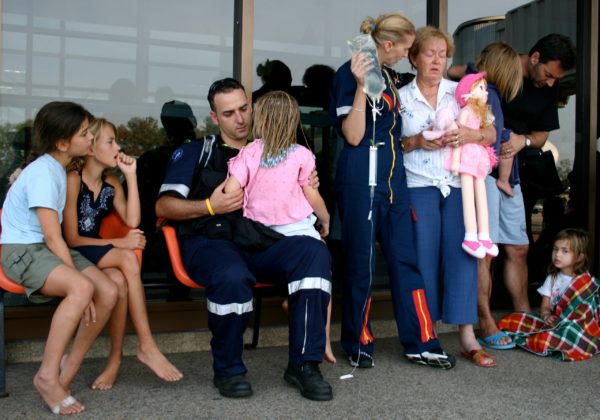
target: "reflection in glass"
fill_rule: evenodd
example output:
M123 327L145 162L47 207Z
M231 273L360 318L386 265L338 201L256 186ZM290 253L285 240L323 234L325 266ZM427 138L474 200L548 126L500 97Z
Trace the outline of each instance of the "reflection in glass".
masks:
M233 69L233 2L182 0L177 1L178 13L173 13L173 4L159 0L107 0L100 2L87 2L85 7L77 7L69 0L46 2L2 0L2 39L0 83L0 143L4 154L0 154L0 196L5 192L7 173L26 152L27 142L15 140L15 133L26 127L42 105L52 100L69 100L81 103L95 115L106 117L118 125L122 141L130 153L140 155L144 150L163 144L166 138L158 120L163 102L176 99L192 104L202 130L209 111L206 99L208 87L216 78L231 76Z

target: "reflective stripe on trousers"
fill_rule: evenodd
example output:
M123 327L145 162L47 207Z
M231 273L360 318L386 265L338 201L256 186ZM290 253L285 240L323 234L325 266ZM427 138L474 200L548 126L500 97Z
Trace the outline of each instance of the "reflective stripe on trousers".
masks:
M235 313L235 314L240 315L253 311L253 303L252 299L246 302L240 303L218 304L207 299L207 308L209 312L219 316L223 316Z
M288 290L289 296L301 290L318 289L330 294L332 288L331 281L320 277L306 277L306 278L288 283Z

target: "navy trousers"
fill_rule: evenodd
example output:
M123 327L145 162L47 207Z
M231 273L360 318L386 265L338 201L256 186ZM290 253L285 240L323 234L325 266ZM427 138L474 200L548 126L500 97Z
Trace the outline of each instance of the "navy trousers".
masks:
M417 265L414 229L409 203L405 180L402 188L394 192L394 202L390 204L389 193L376 191L372 205L372 220L367 220L371 205L368 186L339 185L337 189L342 227L342 239L345 261L345 273L343 285L343 314L341 344L348 355L355 356L360 351L372 354L374 346L368 314L368 304L371 294L372 275L375 271L375 241L378 241L387 262L394 311L399 337L406 353L418 353L440 347L430 317L425 296L424 283Z
M259 252L244 252L230 241L212 240L202 236L187 237L182 242L182 258L190 277L206 288L208 312L208 325L212 335L211 346L215 376L226 377L243 374L247 371L242 359L243 343L243 333L248 323L252 307L252 288L258 278L261 282L275 284L287 284L289 296L289 361L299 364L309 361L321 362L325 348L325 329L328 305L331 293L331 257L324 243L306 236L285 237L266 250Z

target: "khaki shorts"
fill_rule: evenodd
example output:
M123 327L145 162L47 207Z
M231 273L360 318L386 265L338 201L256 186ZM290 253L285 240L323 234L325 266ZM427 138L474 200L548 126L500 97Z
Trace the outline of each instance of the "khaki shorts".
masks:
M496 179L491 176L487 176L485 181L488 205L490 236L493 242L498 244L513 245L528 245L529 241L526 230L525 208L520 185L514 185L513 188L514 197L507 196L499 190L496 184Z
M58 266L65 263L47 248L44 243L38 243L34 244L2 244L2 266L6 275L15 282L23 286L30 301L37 303L47 302L53 298L41 295L38 291L45 283L50 273ZM93 264L76 251L70 249L70 253L77 270L82 271Z

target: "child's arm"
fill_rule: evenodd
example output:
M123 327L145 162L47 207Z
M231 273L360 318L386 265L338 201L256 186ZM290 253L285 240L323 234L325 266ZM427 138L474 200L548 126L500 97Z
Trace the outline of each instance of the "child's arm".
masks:
M61 233L61 226L59 222L58 213L52 209L41 207L37 207L36 211L44 236L44 240L49 250L59 258L67 265L73 268L75 268L69 249Z
M540 316L544 321L546 325L553 325L557 320L557 316L552 314L552 310L551 305L550 298L543 295L540 307Z
M116 176L111 176L107 177L107 181L115 188L114 207L127 226L135 228L141 223L141 211L138 186L137 187L136 166L136 159L123 153L119 153L118 162L118 166L124 176L127 183L127 198L126 198L121 184Z
M232 175L229 175L228 179L226 181L224 188L225 193L233 192L237 191L241 189L241 185L239 181Z
M326 237L329 232L330 217L323 199L317 190L309 185L303 187L303 192L307 200L313 209L318 219L318 223L321 227L320 232L321 237Z

